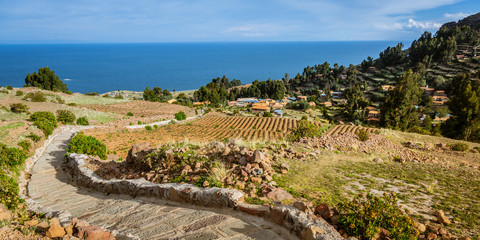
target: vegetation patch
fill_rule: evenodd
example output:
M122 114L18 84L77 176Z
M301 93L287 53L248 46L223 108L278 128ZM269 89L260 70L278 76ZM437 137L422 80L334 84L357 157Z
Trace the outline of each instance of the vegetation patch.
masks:
M53 113L44 111L46 112L36 112L30 116L30 120L33 121L35 126L42 130L45 136L48 136L52 134L54 130L57 126L57 121Z
M64 124L73 124L76 119L76 118L75 114L68 110L57 110L56 113L57 121L61 122Z
M107 152L105 144L93 137L84 135L83 132L80 132L71 140L67 149L67 152L72 153L86 154L88 155L97 156L101 158L102 159L107 159Z

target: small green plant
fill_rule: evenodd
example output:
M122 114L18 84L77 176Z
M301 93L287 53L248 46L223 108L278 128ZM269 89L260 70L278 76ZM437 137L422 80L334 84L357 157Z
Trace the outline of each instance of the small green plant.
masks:
M71 106L75 107L78 105L75 103L68 103L67 106Z
M153 125L154 129L158 129L158 125Z
M25 139L25 140L20 141L18 144L18 146L20 146L23 150L28 152L29 151L31 146L31 142Z
M33 102L46 102L47 100L47 99L44 93L39 91L32 93L27 93L23 99L23 100L27 100L29 99Z
M151 131L153 129L152 126L147 125L146 127L145 125L145 129L148 131Z
M14 179L10 177L2 171L0 169L0 202L9 209L13 210L17 208L19 204L23 202L23 199L19 197L19 192L18 185Z
M456 144L451 144L450 146L451 150L456 151L462 151L464 152L468 150L470 146L465 143L454 143Z
M412 219L398 206L396 193L385 194L381 197L375 196L371 194L367 194L366 196L360 195L356 197L351 201L339 204L338 207L340 213L338 220L339 224L348 235L360 237L367 239L371 239L382 227L391 233L390 239L403 239L405 240L416 239L419 233L417 229L414 228Z
M107 152L105 144L104 144L100 141L94 137L84 135L83 132L79 132L70 142L69 146L68 144L67 152L72 153L77 153L98 156L102 159L106 159L107 157Z
M268 112L264 112L263 115L263 117L273 117L272 113Z
M65 100L60 97L56 97L56 102L60 104L65 104Z
M1 88L0 93L9 94L9 91L6 89L2 89Z
M175 119L179 121L187 119L186 118L186 114L182 111L180 111L175 114Z
M7 85L6 88L8 90L13 90L13 87L9 85Z
M356 134L360 141L364 141L363 142L368 140L369 138L369 133L366 129L362 128L360 128L356 131L355 135Z
M16 96L23 96L24 94L24 92L20 90L17 90L16 92Z
M57 110L56 113L57 121L61 122L64 124L72 124L74 123L76 119L75 114L68 110Z
M26 136L26 137L30 139L34 142L36 143L37 142L41 140L41 137L38 135L34 133L32 133Z
M24 163L26 158L27 158L26 154L23 150L16 148L12 147L8 147L4 144L0 143L0 166L5 166L12 167L23 164Z
M309 138L318 137L322 135L322 130L318 128L318 126L304 119L303 119L299 121L296 129L293 129L289 137L290 141L297 141L301 138L305 138L303 137Z
M140 125L143 123L140 121L138 121L137 124Z
M35 126L41 130L42 130L46 137L53 133L53 131L57 126L57 121L53 113L44 111L46 112L36 112L30 116L30 120L33 121Z
M89 122L86 116L84 116L79 118L78 118L76 122L77 126L78 125L88 126L89 124Z
M28 113L29 111L29 110L28 106L22 103L12 103L14 104L10 104L10 111L14 113Z
M246 196L245 201L250 204L261 205L268 204L268 201L263 200L257 197L247 197Z
M131 112L129 112L128 111L127 116L133 116L135 115Z
M124 97L122 95L118 94L113 98L118 99L124 99Z

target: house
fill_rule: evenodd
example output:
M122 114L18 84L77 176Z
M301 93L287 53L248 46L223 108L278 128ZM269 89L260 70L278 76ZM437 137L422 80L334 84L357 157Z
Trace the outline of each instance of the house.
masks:
M370 72L375 72L376 71L376 67L372 67L374 66L368 68L369 73Z
M461 54L463 55L456 55L456 59L459 60L465 60L465 55Z
M396 88L394 86L388 85L381 85L381 87L383 91L388 91L393 90Z
M210 104L210 102L208 101L204 101L202 102L193 102L193 106L201 106Z
M256 98L241 98L237 99L237 106L239 105L238 103L241 103L242 106L250 106L256 103L260 103L259 102Z
M448 102L449 98L448 99L446 92L442 90L438 90L434 92L432 98L434 106L435 105L444 105L445 102Z
M293 97L288 97L287 100L294 101L296 101L298 99Z
M342 96L342 92L339 92L331 91L331 94L333 98L340 98Z
M269 105L262 103L254 103L251 109L252 114L253 113L257 113L266 112L270 111L270 107L267 106Z
M319 104L322 105L324 105L326 107L331 107L332 106L332 102L328 101L324 102Z
M228 104L228 106L237 106L237 103L239 102L235 101L229 101Z
M283 111L281 110L274 110L274 114L278 116L283 116Z
M167 101L167 103L172 104L175 102L177 102L177 100L175 99L171 99Z
M420 89L424 90L426 94L429 94L427 95L432 96L434 94L435 90L434 88L429 88L428 85L425 87L420 87Z
M451 116L450 114L445 115L447 116L441 117L435 116L434 121L437 122L443 122L449 119Z
M284 105L281 103L275 103L271 105L270 104L271 109L282 109L284 108L286 104Z
M341 80L346 80L347 79L347 75L345 74L341 74L340 77Z
M315 107L316 106L315 102L311 101L309 103L310 108L311 107Z
M302 100L307 101L307 96L299 96L296 98L298 101Z
M364 109L368 112L373 110L374 111L378 110L374 107L372 106L368 106Z
M375 125L380 123L380 119L378 118L372 117L371 117L367 118L368 125L369 124L373 124L371 125L375 124Z
M380 112L375 110L371 110L373 111L369 111L368 114L367 120L369 118L379 118Z

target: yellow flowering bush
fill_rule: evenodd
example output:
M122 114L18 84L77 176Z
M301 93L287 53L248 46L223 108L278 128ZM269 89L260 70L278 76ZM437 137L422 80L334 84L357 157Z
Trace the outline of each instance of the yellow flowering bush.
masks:
M381 228L388 230L391 234L390 238L395 239L404 240L417 239L418 231L413 227L413 222L410 218L397 204L398 199L395 193L385 194L381 197L375 196L371 194L357 196L352 201L338 204L339 213L340 212L338 221L344 231L350 235L370 239L376 235Z

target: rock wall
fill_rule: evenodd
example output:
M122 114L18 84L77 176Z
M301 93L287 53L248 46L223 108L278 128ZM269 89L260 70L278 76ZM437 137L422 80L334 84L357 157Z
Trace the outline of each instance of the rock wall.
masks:
M78 154L69 154L67 158L70 169L74 179L78 185L106 193L123 194L134 196L141 196L154 197L171 201L188 203L213 208L229 208L260 217L277 224L289 230L302 239L319 239L330 240L343 239L340 235L334 228L321 218L310 215L292 206L279 205L275 206L264 206L248 204L244 202L244 194L236 189L214 188L203 188L197 187L191 184L184 184L170 183L158 184L150 182L142 178L138 179L121 180L117 179L105 180L101 178L85 166L85 161L89 156Z

